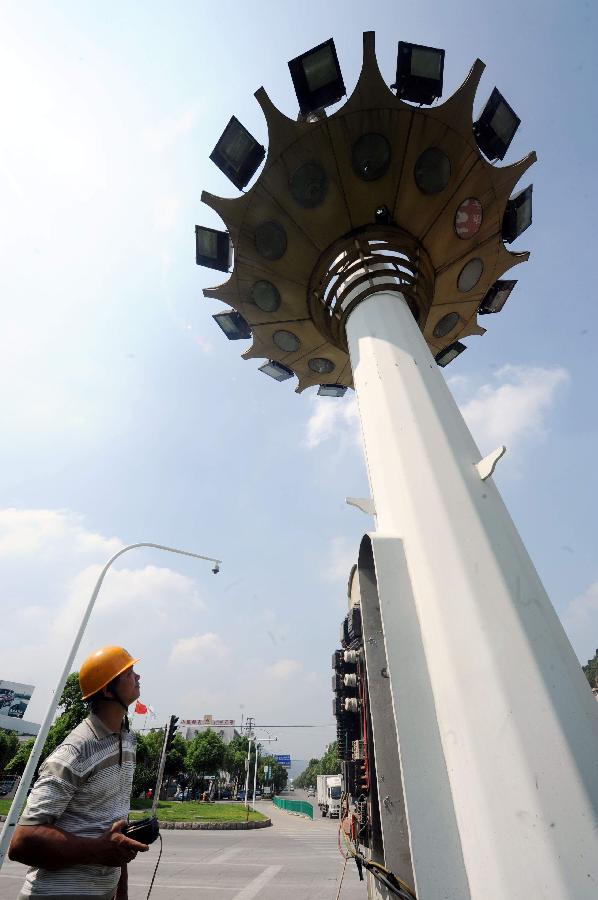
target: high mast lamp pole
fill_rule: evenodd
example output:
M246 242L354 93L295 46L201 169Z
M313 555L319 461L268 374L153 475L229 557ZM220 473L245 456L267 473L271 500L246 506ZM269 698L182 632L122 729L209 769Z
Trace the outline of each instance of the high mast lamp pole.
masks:
M532 184L512 194L536 153L500 167L521 120L496 88L475 122L472 107L485 64L476 60L461 87L441 104L444 50L399 41L396 81L390 88L376 60L374 33L364 34L362 70L347 103L325 115L347 92L332 38L288 62L300 109L296 123L278 111L262 87L255 94L267 120L269 151L251 190L232 200L204 192L201 199L224 220L225 232L196 225L196 263L228 274L234 246L234 270L229 280L203 293L231 307L213 317L228 339L254 338L244 359L267 358L260 371L280 383L297 376L297 392L319 385L319 396L338 397L355 387L372 497L352 503L376 518L376 531L364 536L355 580L381 625L390 690L370 708L380 713L385 741L367 742L378 776L368 796L382 811L383 860L389 870L414 887L419 899L527 900L550 891L555 900L594 900L598 875L598 789L596 704L560 622L491 477L504 446L482 459L440 371L467 348L460 340L485 333L477 317L501 311L516 282L503 276L530 254L506 249L532 222ZM241 191L266 157L265 149L233 117L210 157ZM392 747L400 769L402 799L384 787L380 755ZM361 762L359 740L340 749L344 762ZM348 711L340 685L334 702L338 721ZM368 672L369 696L380 670ZM399 870L404 845L410 871ZM351 775L354 797L362 791Z
M150 548L203 560L214 563L213 573L218 573L221 560L192 552L148 542L141 542L126 546L113 555L106 563L99 576L86 608L44 718L38 733L18 788L15 794L0 836L0 869L3 864L11 838L16 826L32 780L67 679L98 595L108 569L123 554L135 548Z

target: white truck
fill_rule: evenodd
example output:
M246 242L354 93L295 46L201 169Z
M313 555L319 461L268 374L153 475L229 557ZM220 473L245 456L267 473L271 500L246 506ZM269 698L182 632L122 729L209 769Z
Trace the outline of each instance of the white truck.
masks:
M323 817L327 815L331 818L336 817L340 817L342 789L342 776L339 774L335 775L317 775L317 803Z

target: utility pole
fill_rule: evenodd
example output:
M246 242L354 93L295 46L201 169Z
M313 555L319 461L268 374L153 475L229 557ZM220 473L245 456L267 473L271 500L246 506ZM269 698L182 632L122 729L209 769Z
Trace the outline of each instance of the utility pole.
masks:
M228 281L203 293L231 307L213 317L229 339L254 338L244 357L266 359L259 371L280 382L298 377L297 392L317 385L319 396L340 398L352 386L357 396L371 496L349 501L376 520L359 547L352 605L335 674L335 700L346 771L355 789L353 851L390 869L401 864L413 879L401 889L421 900L527 900L550 893L552 900L594 900L598 876L598 788L596 704L573 651L491 476L505 446L482 458L440 371L466 349L461 339L485 333L477 318L500 312L516 282L502 277L530 255L506 249L531 223L532 186L511 194L536 157L534 152L506 167L492 164L503 159L520 121L496 88L476 122L472 108L484 65L478 59L458 91L441 104L444 50L399 42L396 80L390 89L377 66L373 33L365 33L363 66L351 97L329 117L324 110L347 94L332 39L288 63L300 106L297 122L278 111L262 88L255 93L267 121L269 149L264 168L249 191L234 200L203 193L202 198L225 222L225 232L196 225L196 262L228 274L234 244L234 271ZM211 157L241 190L264 159L265 149L232 119ZM371 866L370 895L382 896L382 871ZM384 790L378 772L395 772L394 790Z
M172 715L169 720L166 726L158 770L155 788L152 800L151 815L155 816L160 794L166 759L167 754L173 741L175 733L177 729L178 717Z

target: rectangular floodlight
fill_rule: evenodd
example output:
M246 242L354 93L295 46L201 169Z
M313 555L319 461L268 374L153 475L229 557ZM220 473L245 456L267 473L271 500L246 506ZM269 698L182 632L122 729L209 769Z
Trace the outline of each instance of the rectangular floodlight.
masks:
M525 231L532 224L532 199L533 185L530 185L512 197L508 201L503 219L502 228L502 238L507 243L511 243Z
M231 181L240 191L245 187L263 160L266 152L264 147L256 141L235 116L232 116L210 156L210 158L216 165Z
M229 340L249 339L252 335L251 329L241 314L235 310L214 314L213 318Z
M501 311L510 295L518 280L497 280L488 291L483 300L478 310L480 315L497 313Z
M442 95L445 50L434 48L400 41L398 47L396 81L391 87L397 91L397 96L402 99L418 103L429 104Z
M229 272L232 260L232 246L228 233L202 226L195 226L196 240L196 263L203 266L225 272Z
M458 341L457 340L435 356L435 360L440 367L444 367L451 362L465 350L467 349L465 345Z
M324 384L319 386L317 396L340 397L344 396L347 390L346 386L335 384Z
M494 88L487 103L478 120L473 124L474 132L479 146L483 153L491 160L498 159L502 161L521 121L498 90Z
M332 38L292 60L288 63L291 76L299 104L301 114L307 114L331 105L341 99L346 92L333 39Z
M293 376L293 371L281 364L275 361L269 360L268 362L259 367L259 371L263 372L278 381L283 381L287 380Z

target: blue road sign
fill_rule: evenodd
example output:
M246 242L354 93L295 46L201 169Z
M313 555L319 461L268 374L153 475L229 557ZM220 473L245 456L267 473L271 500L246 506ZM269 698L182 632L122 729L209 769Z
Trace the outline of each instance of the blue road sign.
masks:
M275 755L275 758L279 764L286 768L291 768L291 759L290 755Z

